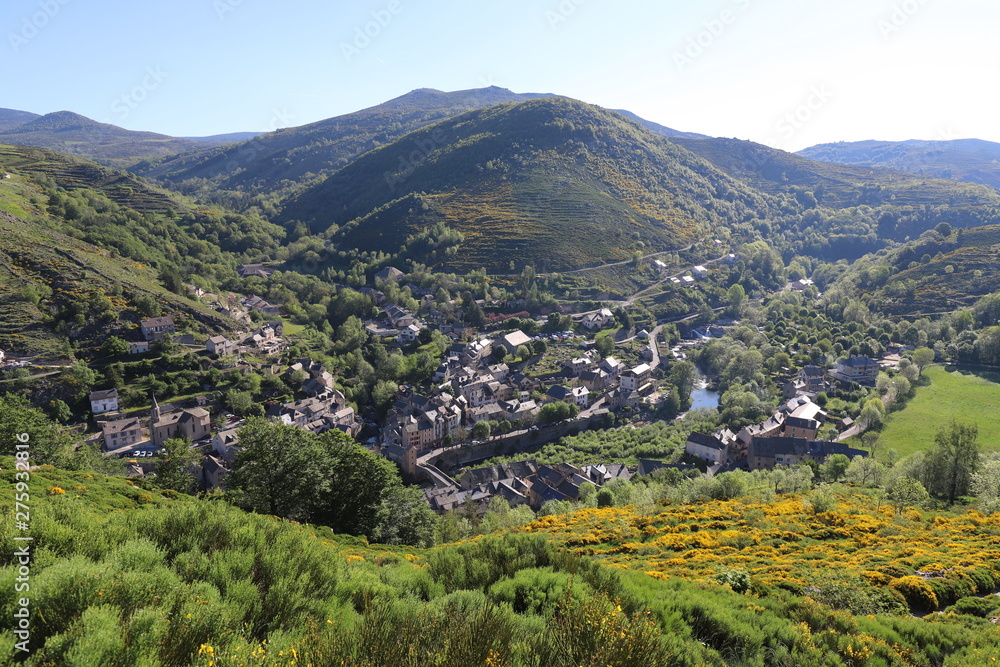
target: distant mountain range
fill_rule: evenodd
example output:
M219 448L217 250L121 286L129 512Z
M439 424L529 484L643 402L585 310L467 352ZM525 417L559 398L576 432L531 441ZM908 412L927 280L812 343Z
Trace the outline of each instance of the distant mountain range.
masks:
M0 109L0 142L46 146L121 167L197 198L242 210L255 207L297 237L319 233L334 246L461 270L483 267L496 272L533 262L542 271L557 271L628 259L637 253L673 249L719 233L748 240L791 229L797 235L796 250L832 258L854 258L883 247L886 239L912 238L941 221L964 227L996 222L1000 194L988 187L872 165L854 165L820 161L750 142L678 131L635 116L546 93L520 94L496 87L452 92L418 89L377 106L311 124L258 135L249 132L187 139L130 131L67 112L39 115ZM984 150L981 142L965 151Z
M35 117L22 124L7 128L0 133L0 143L41 147L81 156L112 166L126 166L142 158L160 157L203 148L204 144L192 140L175 138L151 132L137 132L124 129L111 124L101 123L70 111L60 111Z
M177 184L189 179L206 179L220 189L255 193L276 191L292 185L329 175L363 153L392 141L407 133L464 112L497 104L550 97L547 93L516 93L493 85L486 88L447 92L424 87L370 108L300 126L268 133L242 132L201 137L176 138L150 133L134 132L64 112L43 116L14 110L0 110L0 143L23 144L44 147L84 156L113 166L128 166L137 173ZM697 138L705 135L677 131L639 117L627 110L616 111L660 136Z
M16 110L12 109L0 108L0 131L4 131L22 125L40 117L39 115L29 112Z
M212 146L246 140L263 133L255 132L241 132L203 137L177 138L151 132L131 131L111 124L98 122L77 113L62 111L42 115L10 109L0 109L0 143L47 148L88 158L107 165L120 167L129 166L140 160L159 158L202 149Z
M800 156L833 163L885 167L929 176L983 184L1000 189L1000 144L976 139L960 139L935 141L915 140L893 142L880 141L841 142L816 145L798 152Z
M502 88L491 87L481 89L447 92L430 89L418 89L373 107L297 127L281 129L237 144L134 166L138 173L175 183L191 179L206 179L220 189L248 192L271 192L330 174L365 152L391 142L409 132L446 119L469 110L506 102L534 99L548 96L544 94L517 94Z
M998 193L982 186L916 177L906 172L817 162L750 142L715 138L663 137L615 112L566 98L549 97L470 111L403 136L395 142L367 152L343 168L283 202L277 221L289 227L303 222L316 234L338 226L332 238L339 247L406 255L408 246L424 244L432 259L457 269L485 267L496 272L509 263L531 263L550 271L620 260L650 248L676 248L725 228L731 234L764 223L771 230L815 225L820 246L842 236L840 251L861 254L881 247L874 233L862 244L854 213L847 212L833 225L825 224L825 215L810 215L803 225L802 212L820 205L830 210L891 205L906 213L948 203L956 224L973 224L1000 202ZM898 216L883 226L886 238L921 233L936 214L919 218ZM421 236L438 223L464 235L460 249L444 258L439 243Z

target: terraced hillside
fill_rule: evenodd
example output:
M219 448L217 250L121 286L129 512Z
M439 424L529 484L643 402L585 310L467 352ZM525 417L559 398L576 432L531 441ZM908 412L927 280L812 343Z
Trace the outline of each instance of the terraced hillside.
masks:
M232 323L198 303L167 291L158 283L156 271L148 266L119 257L66 235L0 211L0 349L19 354L39 355L44 358L62 358L68 355L67 341L72 340L83 349L98 347L108 336L115 335L127 340L140 339L137 322L145 316L136 306L140 297L150 297L165 313L172 313L180 326L193 332L208 332L233 327Z
M946 238L934 235L913 241L893 250L883 257L868 257L840 279L865 292L865 298L888 314L900 316L944 313L970 306L979 298L1000 290L1000 225L990 225L953 231Z
M689 152L610 111L565 98L548 98L475 110L411 134L367 154L285 204L280 218L287 226L303 220L317 233L333 224L342 227L334 239L340 246L396 251L431 221L442 221L465 237L459 251L448 258L447 266L459 270L484 266L492 271L529 262L553 271L626 259L639 250L679 248L716 227L778 213L778 203L732 179ZM409 205L410 196L420 198L419 205Z
M85 159L77 158L42 148L27 146L13 146L0 143L0 166L18 170L35 178L48 179L69 190L82 189L98 190L117 204L139 211L181 211L184 207L166 193L124 171L107 168Z
M281 191L332 173L368 151L391 142L409 132L454 116L468 110L501 103L544 97L538 94L517 94L505 89L493 86L488 88L449 92L430 89L418 89L373 107L297 127L284 128L232 145L166 159L145 161L132 167L138 173L179 185L186 181L208 180L215 188L253 193Z
M164 288L161 282L163 272L195 257L180 254L189 247L199 251L204 259L221 258L225 253L186 231L168 216L184 210L178 202L122 173L42 149L0 146L0 164L5 170L0 181L0 348L9 352L65 359L73 343L78 354L89 355L110 335L136 340L139 319L162 312L173 314L182 330L207 333L230 328L234 325L201 304Z

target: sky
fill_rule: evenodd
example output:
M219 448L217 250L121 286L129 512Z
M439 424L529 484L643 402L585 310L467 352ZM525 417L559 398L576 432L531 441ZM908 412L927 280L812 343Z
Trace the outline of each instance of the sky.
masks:
M0 6L0 106L39 113L68 110L134 130L154 131L175 136L198 136L296 126L372 106L417 88L459 90L495 85L519 92L555 93L610 108L622 108L677 130L752 140L789 151L832 141L977 138L1000 142L996 108L1000 95L1000 56L994 33L1000 22L1000 3L986 0L711 0L694 3L677 0L478 0L471 2L419 0L172 0L168 3L115 0L5 0Z

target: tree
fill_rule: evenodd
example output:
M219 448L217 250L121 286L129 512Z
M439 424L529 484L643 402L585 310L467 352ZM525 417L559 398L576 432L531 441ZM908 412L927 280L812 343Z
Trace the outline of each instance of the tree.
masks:
M885 489L886 498L892 503L896 514L900 513L904 507L912 506L925 502L928 497L928 493L923 484L911 477L904 475L899 475L889 482Z
M874 398L866 402L859 415L858 422L861 429L865 430L871 428L877 429L882 426L884 418L884 407L881 400Z
M946 238L951 235L952 231L951 225L947 222L941 222L935 227L935 231L941 235L941 236Z
M427 327L422 327L418 333L417 340L420 345L427 345L433 341L433 331Z
M371 396L372 401L378 410L386 410L395 399L399 386L395 381L387 380L379 380L372 389Z
M972 477L971 492L979 499L979 508L983 513L990 514L1000 511L1000 457L993 455L988 459Z
M294 371L293 371L289 378L289 382L293 388L298 388L309 379L309 374L305 370L299 369Z
M861 435L862 446L869 451L869 456L873 458L876 456L878 448L881 443L878 433L872 432L868 432Z
M850 464L845 472L845 476L848 482L863 487L876 487L881 485L886 472L885 466L872 457L866 457L858 456L851 460Z
M229 409L238 415L243 416L251 413L255 404L251 394L246 391L239 391L235 389L230 389L225 396L225 403Z
M924 347L913 350L912 356L912 360L921 374L925 368L933 363L935 358L934 350Z
M388 488L379 506L376 516L375 527L371 535L372 540L381 543L395 545L409 545L423 547L433 546L437 530L438 518L426 501L423 493L419 488L394 485Z
M579 407L574 403L568 403L560 401L545 404L538 413L538 421L543 424L548 424L575 417L579 412Z
M726 294L730 305L730 313L734 316L738 315L746 297L746 292L742 285L737 283L731 286Z
M613 352L615 345L614 339L609 335L602 336L598 336L595 340L594 346L596 351L600 354L602 358L605 358Z
M155 482L160 487L184 493L190 493L196 488L197 478L191 470L197 463L200 457L196 451L192 450L188 441L182 438L173 438L166 441L163 446L164 450L157 466Z
M487 325L487 320L485 314L480 306L470 297L467 301L463 299L464 315L464 321L474 328L481 328Z
M164 357L176 354L180 349L180 345L174 342L172 335L164 335L151 345L151 349Z
M831 482L837 482L843 476L850 465L851 461L845 454L834 454L823 464L823 473L825 478Z
M934 445L926 455L924 467L924 482L927 489L936 495L947 496L949 503L954 503L957 497L968 494L973 476L981 466L980 447L978 440L978 426L974 424L964 424L953 419L948 426L943 427L936 432Z
M13 456L19 451L16 446L20 443L29 444L28 459L31 465L51 464L62 468L75 470L90 467L90 450L84 447L74 453L72 434L52 421L40 410L31 406L30 402L23 396L12 394L0 395L0 455ZM105 458L99 454L98 459Z
M53 420L58 423L63 424L67 423L72 418L72 413L68 405L62 399L56 399L50 402L50 413Z
M686 406L690 404L691 394L698 376L698 371L694 364L688 361L680 361L672 365L670 372L670 381L678 389L682 406Z
M477 440L482 440L490 437L492 431L490 423L486 420L483 420L475 423L472 428L472 437Z
M352 314L336 329L335 342L338 351L343 352L350 352L359 348L364 344L368 337L368 333L362 320Z
M162 316L162 310L158 301L149 295L144 294L133 299L133 305L140 316L145 318Z
M91 369L82 361L77 361L63 372L62 378L63 382L73 393L74 399L78 400L91 391L92 386L96 382L97 376L96 372Z
M328 526L336 532L405 541L424 539L426 516L412 504L413 494L404 491L395 466L385 459L359 446L347 435L337 430L314 434L294 426L252 418L237 432L242 450L236 457L233 470L226 478L227 496L236 504L246 509ZM401 509L396 514L393 505L399 505Z
M1000 326L994 326L983 329L979 334L975 343L975 348L976 354L980 363L991 365L1000 365Z
M119 356L127 354L129 351L129 344L124 340L116 336L111 336L106 339L102 346L102 350L106 355L113 356Z
M666 397L663 402L661 408L666 418L671 419L677 416L682 410L678 389L672 385L665 388L666 393Z

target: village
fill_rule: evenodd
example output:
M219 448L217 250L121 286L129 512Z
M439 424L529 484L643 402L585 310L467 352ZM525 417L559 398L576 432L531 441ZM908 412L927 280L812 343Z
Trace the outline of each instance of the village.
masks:
M192 334L179 335L172 314L144 319L137 332L142 339L128 341L129 355L145 355L164 339L199 352L207 365L268 374L278 385L294 389L294 399L262 405L261 415L316 434L338 429L399 466L406 480L424 485L427 502L439 512L474 505L481 514L494 496L537 510L548 501L578 500L584 483L599 488L606 482L669 467L712 475L736 469L751 470L824 461L833 454L860 456L866 453L838 442L860 431L850 418L835 420L813 400L836 384L872 386L881 366L865 356L850 356L829 369L807 366L781 384L785 402L765 421L738 429L689 434L681 461L641 460L634 466L599 461L580 467L567 464L537 465L529 456L516 463L475 467L497 455L513 455L588 429L652 417L667 394L663 384L668 364L685 358L685 350L721 335L737 321L722 319L702 329L691 328L686 339L670 348L658 325L651 330L624 331L611 310L605 307L567 317L536 316L530 336L519 328L504 329L503 320L479 329L443 316L427 291L409 283L406 290L422 300L416 312L386 300L384 287L405 280L404 272L389 266L375 275L375 284L357 289L379 307L379 317L364 321L365 334L404 351L419 345L432 332L447 335L448 349L425 385L401 384L379 422L357 411L338 386L336 375L315 360L289 357L281 306L254 295L214 295L189 285L192 295L246 326L246 331L208 337L201 345ZM129 476L154 474L166 440L179 437L189 441L202 461L194 473L202 490L222 488L239 452L239 429L245 420L224 406L206 385L204 394L162 406L154 394L149 411L122 411L117 389L95 390L88 397L99 432L87 436L108 456L127 459ZM696 265L682 278L664 277L685 287L705 278L709 269ZM270 269L257 264L238 267L239 276L269 276ZM821 428L836 421L837 441L817 440ZM786 288L802 292L810 281L797 281ZM509 309L524 308L522 303L501 304ZM526 311L513 311L523 319L530 317Z

